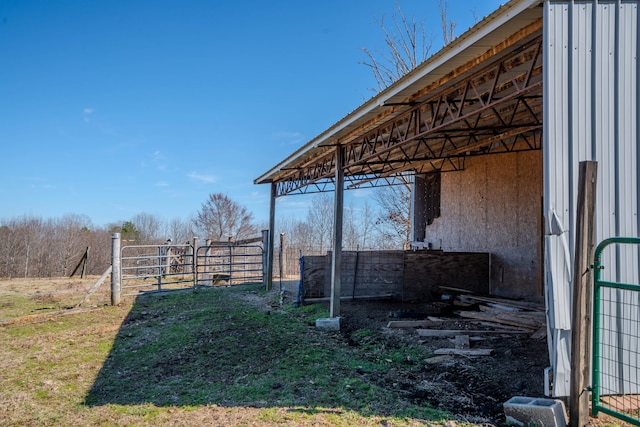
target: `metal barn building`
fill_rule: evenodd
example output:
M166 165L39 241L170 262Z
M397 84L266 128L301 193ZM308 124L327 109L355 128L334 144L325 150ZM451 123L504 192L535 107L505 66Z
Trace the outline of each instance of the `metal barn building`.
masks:
M416 245L448 251L478 251L491 253L490 292L496 296L545 298L553 396L569 395L571 323L571 296L578 162L585 160L598 161L596 242L612 236L638 236L639 137L638 4L636 0L585 1L511 0L407 74L256 179L255 184L271 184L271 243L273 236L276 197L310 190L335 191L335 242L341 241L343 190L413 176L412 235ZM619 247L605 254L606 277L638 284L639 251ZM339 242L333 247L332 288L339 298L341 248ZM332 295L332 316L339 315L339 299ZM610 340L620 339L613 324ZM619 292L611 298L628 299L629 295ZM640 311L637 295L631 310ZM637 367L637 360L626 361Z

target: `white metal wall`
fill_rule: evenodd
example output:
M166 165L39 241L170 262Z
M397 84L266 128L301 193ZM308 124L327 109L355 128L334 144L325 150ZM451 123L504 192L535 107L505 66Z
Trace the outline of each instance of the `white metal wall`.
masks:
M547 0L544 4L544 158L544 208L546 225L545 248L545 284L548 314L549 348L553 373L553 396L565 396L569 394L571 319L571 285L578 165L582 160L594 160L598 162L596 243L611 236L638 236L639 224L638 211L639 165L638 116L639 91L638 62L638 0L597 1L561 1ZM618 247L606 253L603 262L607 267L604 279L638 284L638 250ZM608 298L621 300L630 296L619 292ZM614 342L621 338L612 334L608 339Z

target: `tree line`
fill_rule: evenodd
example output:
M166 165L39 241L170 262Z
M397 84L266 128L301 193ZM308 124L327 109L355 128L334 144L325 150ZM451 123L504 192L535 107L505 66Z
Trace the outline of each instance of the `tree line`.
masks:
M267 223L256 223L251 212L224 194L210 194L193 218L186 219L176 218L167 220L150 213L140 213L125 221L96 227L87 215L68 214L58 218L44 218L27 215L6 219L0 219L0 278L30 277L63 277L71 275L88 250L85 273L89 275L101 275L111 263L111 242L114 231L120 233L123 245L163 244L169 237L175 244L190 243L194 236L198 236L202 245L206 239L218 242L231 240L236 241L259 236L261 230L269 228ZM379 191L373 199L376 205L367 202L361 207L346 206L344 211L343 232L343 250L401 249L406 245L408 225L408 190L386 188ZM285 234L287 246L302 254L323 254L333 247L333 198L329 194L321 193L313 196L305 218L278 218L276 225L276 235ZM394 204L389 204L389 200L397 198L400 193L406 200L401 199Z

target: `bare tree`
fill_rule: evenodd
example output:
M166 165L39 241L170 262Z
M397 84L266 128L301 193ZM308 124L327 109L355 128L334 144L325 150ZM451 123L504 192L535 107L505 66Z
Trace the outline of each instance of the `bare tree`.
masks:
M427 36L423 21L417 22L414 16L407 17L402 10L397 0L395 10L391 17L391 25L387 26L384 17L374 19L383 32L384 38L385 50L372 50L368 48L361 48L366 58L358 63L369 67L378 86L376 92L380 92L413 69L419 64L428 58L433 41L433 36ZM443 39L445 45L454 40L455 36L454 32L456 23L448 18L448 0L438 0L438 6L440 14Z
M225 195L220 193L210 194L208 199L201 207L194 220L195 225L204 232L207 237L215 241L225 241L229 238L237 240L254 237L258 234L257 228L253 223L253 218L252 214L248 212L246 208L240 205Z
M193 229L192 222L182 220L181 218L172 218L167 225L167 235L172 238L174 242L179 243L185 243L190 242L195 235L195 233Z
M88 245L88 234L91 227L91 221L87 215L67 214L52 224L55 233L58 237L58 246L59 250L55 252L58 256L58 270L56 275L67 276L84 254Z
M359 244L362 249L370 248L374 241L373 235L372 237L373 229L373 218L376 216L372 207L368 200L366 200L362 208L362 213L360 216L360 225L361 235Z
M353 205L349 205L344 211L343 220L343 249L348 250L355 250L359 249L359 242L360 238L359 234L359 229L356 218L355 210Z
M158 244L167 239L167 236L162 236L161 233L164 232L164 221L156 215L142 212L134 216L131 221L135 226L139 234L140 243L145 244Z
M405 249L409 249L410 245L410 208L411 192L408 184L403 184L379 188L374 194L374 200L381 206L381 212L376 223L385 240L394 242Z
M385 51L373 50L366 48L361 48L367 58L359 62L370 68L378 86L376 92L381 91L410 71L427 58L433 41L426 34L423 22L417 23L414 17L407 18L402 11L398 2L396 2L396 9L391 17L391 27L387 27L384 17L374 19L384 33Z
M59 277L69 275L79 262L86 251L87 247L91 248L85 272L89 274L102 274L110 264L111 248L110 232L123 230L121 226L114 226L110 229L106 228L94 228L89 218L84 215L68 214L62 217L45 219L31 216L23 216L0 221L0 277Z
M439 10L441 19L441 25L443 36L444 45L451 43L455 38L455 28L456 24L455 21L449 20L447 16L448 12L448 0L439 0L438 5Z
M320 193L312 198L311 205L307 214L307 223L310 228L316 247L322 252L331 248L333 243L332 239L333 215L333 200L327 193Z

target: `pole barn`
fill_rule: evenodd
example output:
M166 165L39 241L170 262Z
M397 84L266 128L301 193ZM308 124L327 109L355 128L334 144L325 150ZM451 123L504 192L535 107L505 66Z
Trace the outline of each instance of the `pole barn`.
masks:
M569 396L572 295L578 166L580 161L598 162L595 242L614 236L638 236L639 141L638 2L634 0L598 1L510 0L424 62L256 179L255 184L271 184L270 232L273 237L276 198L314 191L334 191L336 203L332 274L331 316L340 315L341 210L344 189L386 185L409 179L412 184L412 236L414 248L431 248L449 252L486 252L491 254L490 294L494 295L546 301L550 366L547 372L552 396ZM606 253L606 279L638 283L640 255L636 249L617 249ZM610 325L609 338L613 344L621 339L615 325ZM612 300L628 298L625 293L613 293ZM638 366L638 360L624 361L629 366ZM636 296L635 313L640 305Z

